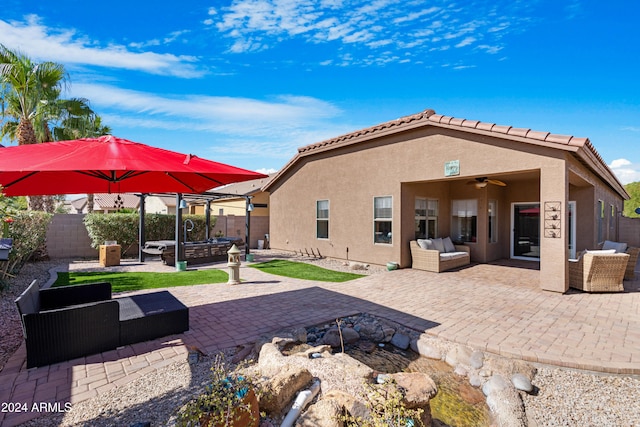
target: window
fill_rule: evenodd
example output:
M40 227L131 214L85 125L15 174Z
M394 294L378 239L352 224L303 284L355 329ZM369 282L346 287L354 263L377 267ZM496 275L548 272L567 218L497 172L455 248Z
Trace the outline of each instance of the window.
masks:
M426 228L427 220L427 200L422 198L415 198L415 239L423 239L427 237L427 232Z
M598 243L605 241L604 236L604 231L605 209L605 205L603 201L599 199L598 204L599 213L598 224L598 231L597 229L598 235Z
M489 200L488 207L488 220L489 218L488 227L488 239L489 243L497 243L497 200Z
M611 204L610 207L609 228L609 238L612 239L614 238L615 226L615 208L613 204Z
M329 200L320 200L316 202L316 220L317 228L316 237L319 239L329 239Z
M453 200L452 205L452 219L451 236L455 241L464 242L477 242L477 199L471 199L469 200Z
M374 243L392 244L392 196L387 196L385 197L374 197Z

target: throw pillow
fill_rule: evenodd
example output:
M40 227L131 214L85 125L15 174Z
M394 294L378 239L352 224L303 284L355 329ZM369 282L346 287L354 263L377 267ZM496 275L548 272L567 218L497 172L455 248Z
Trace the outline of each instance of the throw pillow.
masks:
M606 240L605 241L602 248L603 250L607 250L614 249L616 253L625 253L625 252L627 248L627 244L623 242L614 242Z
M445 251L443 240L442 238L432 239L434 249L437 249L440 253L444 253Z
M450 237L448 235L447 237L443 239L443 243L445 252L449 253L452 252L456 252L456 249Z
M597 254L613 254L615 253L615 249L609 249L607 250L586 250L586 253Z
M433 245L432 244L431 240L427 239L417 239L417 242L421 249L432 249L429 247Z

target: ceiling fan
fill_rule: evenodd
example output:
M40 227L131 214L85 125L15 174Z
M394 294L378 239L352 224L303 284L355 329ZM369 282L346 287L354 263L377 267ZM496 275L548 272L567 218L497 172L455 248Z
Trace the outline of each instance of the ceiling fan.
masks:
M507 184L502 181L499 180L489 179L486 177L478 177L480 178L475 178L475 180L466 182L469 185L475 185L476 188L479 189L486 187L489 184L505 187Z

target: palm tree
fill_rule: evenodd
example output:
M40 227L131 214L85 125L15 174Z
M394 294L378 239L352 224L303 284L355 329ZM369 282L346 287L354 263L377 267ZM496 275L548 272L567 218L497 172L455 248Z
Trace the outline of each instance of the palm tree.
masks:
M19 145L39 143L34 127L34 120L39 120L46 110L45 106L59 97L61 88L65 84L67 76L63 65L52 62L33 63L26 55L13 51L0 44L0 80L3 105L3 115L12 117L18 122L13 136Z
M50 111L49 104L57 102L61 89L65 83L67 76L63 65L52 62L33 63L26 55L10 50L0 43L0 94L2 105L2 115L5 122L0 129L1 137L8 136L20 145L33 144L50 140L49 136L46 113ZM53 199L40 196L28 197L29 209L53 211Z

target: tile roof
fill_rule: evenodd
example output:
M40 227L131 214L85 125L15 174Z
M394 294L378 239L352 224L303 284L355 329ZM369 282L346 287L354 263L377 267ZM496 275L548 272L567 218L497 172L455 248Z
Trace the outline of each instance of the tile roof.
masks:
M561 135L538 131L526 128L519 128L474 120L470 120L437 114L433 110L429 109L420 113L404 117L327 140L302 147L298 149L299 154L343 144L357 138L396 131L427 125L433 125L451 128L459 127L463 131L469 131L474 130L491 133L498 137L510 136L528 139L531 143L544 142L580 147L591 145L588 139L565 135Z
M236 194L240 196L249 195L253 194L260 191L263 186L265 186L274 175L275 174L271 174L266 178L262 178L253 180L230 184L223 186L214 188L212 191L217 192L228 194Z
M316 153L341 147L400 132L427 126L433 126L486 135L527 143L565 150L575 153L583 163L592 169L624 197L628 196L622 185L614 175L588 138L556 134L524 128L517 128L510 126L437 114L433 109L427 109L419 113L403 117L367 128L316 143L300 147L296 156L292 159L263 187L265 191L283 175L299 158Z

